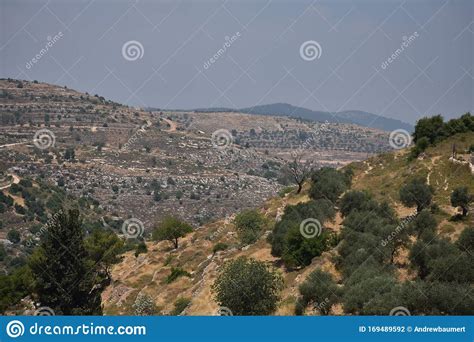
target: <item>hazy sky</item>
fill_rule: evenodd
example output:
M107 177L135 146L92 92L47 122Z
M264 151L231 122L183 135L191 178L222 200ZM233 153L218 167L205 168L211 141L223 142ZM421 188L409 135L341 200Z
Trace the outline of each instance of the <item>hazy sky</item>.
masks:
M317 110L335 111L357 109L413 123L421 116L441 113L446 117L454 117L473 109L473 60L474 4L473 0L355 1L297 1L293 0L217 1L119 1L89 0L83 1L1 0L0 76L44 81L99 95L125 104L165 108L230 107L245 107L276 102L284 102ZM306 55L299 48L307 41L317 41L318 56ZM132 40L131 49L122 48ZM139 55L132 54L136 46ZM387 61L393 53L396 58ZM41 57L34 62L35 54Z

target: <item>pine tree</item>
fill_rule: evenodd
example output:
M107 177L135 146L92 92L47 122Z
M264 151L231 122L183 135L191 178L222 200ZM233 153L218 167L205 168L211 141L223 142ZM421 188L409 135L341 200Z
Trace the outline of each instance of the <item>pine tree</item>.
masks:
M100 284L96 284L96 272L94 263L89 260L84 243L84 234L81 226L82 224L77 210L70 210L66 213L63 211L58 214L55 219L49 224L48 231L43 238L41 243L30 259L30 264L35 280L34 287L34 296L41 305L50 307L56 314L65 315L102 315L100 294L102 290Z

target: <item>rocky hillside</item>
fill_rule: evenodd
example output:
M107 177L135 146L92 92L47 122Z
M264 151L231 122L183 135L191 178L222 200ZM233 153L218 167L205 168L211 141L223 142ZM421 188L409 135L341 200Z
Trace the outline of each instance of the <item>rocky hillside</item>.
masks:
M371 153L388 148L387 133L354 125L318 124L287 118L230 113L205 114L147 111L118 104L102 97L40 82L3 79L0 83L0 170L5 178L2 187L6 195L12 179L42 179L79 198L83 197L97 201L106 221L133 217L141 220L148 232L166 214L177 215L197 226L234 213L242 209L261 205L265 199L274 196L285 186L291 183L285 168L293 150L300 148L306 159L316 160L316 165L343 165L355 160L361 160ZM13 207L6 212L25 224L13 228L19 229L22 239L28 239L28 225ZM212 134L221 129L230 143L223 149L216 148ZM35 219L31 208L26 207L27 216ZM8 228L0 231L0 238L6 238ZM19 199L17 205L23 206L23 200Z
M185 298L188 305L181 314L190 315L215 315L219 308L211 291L211 286L223 262L241 256L248 256L265 262L277 268L283 276L285 285L276 315L294 315L298 294L298 287L314 269L320 269L331 274L340 287L344 280L336 265L340 245L325 252L320 256L314 258L309 266L294 270L287 270L280 259L271 255L271 246L266 240L269 230L254 244L242 246L239 242L232 216L200 227L185 238L178 249L172 249L169 242L147 242L148 252L135 257L131 252L125 254L122 262L113 268L113 284L103 293L103 302L106 314L133 314L133 304L139 293L145 293L153 299L162 314L179 314L175 311L175 302L180 298ZM461 152L467 150L474 140L473 132L454 136L429 149L416 160L408 162L408 149L380 155L359 163L353 163L347 166L354 171L352 189L365 189L372 193L377 200L388 199L399 219L403 219L413 213L414 209L404 207L400 202L398 192L404 182L415 175L423 176L434 189L434 202L439 207L434 211L437 224L437 236L456 242L461 231L469 226L474 226L472 209L466 220L453 220L453 216L457 213L457 209L450 206L449 195L457 186L467 186L472 194L474 190L474 178L469 163L464 162L469 158ZM260 210L273 224L280 219L286 206L309 201L307 183L302 193L297 195L293 192L267 201ZM416 272L408 261L409 247L414 243L413 239L408 245L400 250L395 259L395 276L400 282L416 278ZM324 226L338 235L341 231L343 222L339 211L334 220ZM190 274L169 283L169 277L175 268L181 268ZM343 308L341 304L331 306L330 314L343 314ZM453 142L459 152L456 160L450 160ZM226 244L229 248L214 253L213 248L220 243Z

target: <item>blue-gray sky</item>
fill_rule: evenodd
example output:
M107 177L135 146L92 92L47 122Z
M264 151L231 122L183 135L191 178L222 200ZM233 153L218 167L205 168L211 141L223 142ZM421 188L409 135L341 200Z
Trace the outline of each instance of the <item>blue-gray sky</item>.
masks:
M413 123L421 116L441 113L450 119L473 109L473 60L474 2L470 0L358 1L297 1L293 0L219 1L148 1L78 0L46 1L2 0L0 4L1 16L0 52L1 64L0 76L36 80L62 85L131 105L165 108L191 108L216 106L243 107L276 102L286 102L316 110L335 111L353 109L363 110ZM317 41L321 48L321 56L311 61L303 60L299 47L306 41ZM129 41L138 41L143 47L141 58L130 61L123 57L122 46ZM48 36L51 45L36 63L27 64L48 44ZM382 64L395 52L396 57L382 68ZM213 63L205 64L215 54L219 55ZM217 53L230 39L225 52ZM60 31L63 36L51 43ZM404 41L406 46L396 54Z

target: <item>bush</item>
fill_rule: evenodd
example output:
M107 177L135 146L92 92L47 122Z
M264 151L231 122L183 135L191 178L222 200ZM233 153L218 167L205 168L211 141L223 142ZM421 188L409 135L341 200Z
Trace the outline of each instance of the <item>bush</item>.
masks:
M7 234L7 239L13 243L19 243L21 239L20 233L15 229L11 229Z
M176 316L181 314L190 304L191 303L191 299L182 297L176 300L174 304L174 310L170 314Z
M267 226L268 222L264 216L257 210L245 210L238 214L235 218L234 223L236 227L238 234L242 244L246 245L250 244L255 243L262 234L264 230Z
M153 299L148 295L143 293L139 293L137 296L135 301L133 305L135 315L140 316L148 316L155 315L157 312L157 308L155 304Z
M335 215L335 211L332 204L329 200L321 200L312 201L292 206L287 206L281 220L276 224L272 233L269 237L269 241L272 246L272 255L281 257L288 267L304 266L309 264L314 257L320 255L323 251L327 249L329 235L321 226L320 235L315 234L314 238L305 238L300 231L300 226L304 220L308 219L317 220L322 224L329 219L333 219Z
M172 266L170 275L166 278L166 283L169 284L176 280L177 279L182 276L191 277L191 274L179 267L175 268L173 267Z
M216 244L213 247L213 254L217 253L219 251L223 251L227 249L228 247L229 246L225 243L220 242Z
M244 257L239 257L238 259L229 261L224 264L217 278L212 287L216 300L220 306L231 309L233 315L268 315L275 311L278 302L280 298L279 294L283 287L283 280L280 274L269 267L266 263L252 259L248 259Z
M141 241L143 242L141 242L135 246L135 254L134 252L135 257L138 257L139 254L146 253L147 251L147 247L145 243L145 242Z

